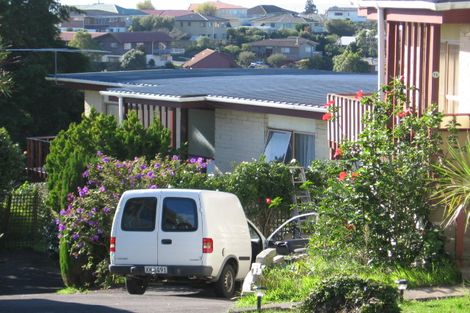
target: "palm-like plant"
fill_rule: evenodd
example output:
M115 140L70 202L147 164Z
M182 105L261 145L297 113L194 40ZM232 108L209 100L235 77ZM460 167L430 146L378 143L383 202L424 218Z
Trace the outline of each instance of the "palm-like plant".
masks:
M438 174L436 179L437 185L437 190L433 193L432 197L445 207L445 217L444 221L446 227L456 221L461 212L467 212L467 226L469 221L470 215L469 207L470 201L470 139L463 148L449 146L449 156L439 164L433 165Z

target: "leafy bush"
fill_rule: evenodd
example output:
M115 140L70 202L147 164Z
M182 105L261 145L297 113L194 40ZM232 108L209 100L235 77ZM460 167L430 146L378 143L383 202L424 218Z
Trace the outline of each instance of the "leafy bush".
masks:
M131 159L137 156L144 156L150 159L159 153L168 153L170 141L169 130L162 127L156 119L149 128L145 129L140 122L135 112L130 112L127 119L119 126L114 117L109 115L99 114L93 110L89 116L84 116L81 122L77 124L71 124L67 130L61 131L51 144L50 153L47 158L45 167L48 173L48 185L49 191L48 204L57 212L66 206L67 194L76 190L77 186L83 185L85 181L81 175L84 171L87 164L93 160L98 150L122 160Z
M136 48L128 51L122 56L121 67L122 69L127 70L136 70L145 69L147 68L146 57L145 52L139 49L140 48Z
M287 62L287 58L284 54L278 53L276 53L269 56L266 61L267 63L275 67L279 67L283 65Z
M254 53L250 51L241 51L238 57L238 62L241 66L246 67L250 65L250 63L254 61L256 57L255 53Z
M0 194L13 188L23 178L25 165L24 161L24 157L18 145L13 143L11 139L9 134L5 128L0 128Z
M207 176L201 172L206 166L202 159L194 159L184 162L175 156L171 159L167 157L162 158L158 157L150 161L146 161L145 158L136 158L131 161L122 162L98 152L98 161L90 165L83 175L87 182L84 186L78 188L78 194L68 194L68 206L60 211L60 218L56 221L60 234L61 244L78 262L70 262L69 257L61 252L61 263L64 269L71 269L78 271L74 264L82 263L83 277L95 277L95 282L73 275L66 275L64 282L76 287L80 287L84 284L106 284L112 281L107 270L109 234L115 209L122 193L128 189L163 188L170 186L180 188L200 188L204 186Z
M432 108L420 116L409 107L405 94L406 88L401 80L394 80L390 85L382 88L386 96L383 102L377 94L362 98L362 103L372 108L364 118L364 129L357 141L344 143L335 155L343 161L344 167L336 179L329 180L319 207L320 218L311 246L315 253L332 257L343 255L346 251L366 264L381 264L400 265L405 267L417 264L426 266L442 256L442 245L428 243L439 239L434 236L433 227L428 218L430 209L428 184L432 170L430 160L438 152L439 140L435 132L430 135L430 130L437 127L441 119L440 114ZM334 106L330 106L328 116L335 118L337 113ZM393 128L388 127L391 120L400 120Z
M371 280L366 280L352 276L334 276L323 281L310 295L304 302L301 309L302 312L328 313L341 312L388 313L400 312L397 302L398 294L397 289Z

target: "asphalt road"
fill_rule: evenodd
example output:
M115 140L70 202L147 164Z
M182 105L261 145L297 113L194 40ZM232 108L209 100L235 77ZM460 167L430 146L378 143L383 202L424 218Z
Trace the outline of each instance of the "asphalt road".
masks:
M32 251L5 251L0 251L0 313L118 313L135 312L142 313L173 312L189 313L193 312L216 313L226 312L235 302L215 297L213 289L199 289L178 285L173 286L161 285L150 286L143 296L129 295L123 288L106 290L91 291L85 294L59 295L57 291L64 288L58 268L57 261L49 258L43 254Z
M216 298L211 290L202 290L183 287L153 287L141 296L127 294L126 290L120 289L94 291L83 294L61 295L53 293L11 295L0 296L0 313L125 313L129 312L148 313L170 312L181 313L199 312L210 313L218 313L227 312L234 304L235 302L219 298Z

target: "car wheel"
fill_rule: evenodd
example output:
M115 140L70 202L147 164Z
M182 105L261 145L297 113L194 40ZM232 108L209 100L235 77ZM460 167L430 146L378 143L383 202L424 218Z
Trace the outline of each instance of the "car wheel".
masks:
M220 297L224 297L229 299L233 297L235 292L235 271L232 265L228 264L223 268L223 269L221 274L215 286L216 288L216 292Z
M142 278L139 278L131 276L127 276L125 280L125 285L127 290L129 294L141 295L145 293L147 286L147 280Z

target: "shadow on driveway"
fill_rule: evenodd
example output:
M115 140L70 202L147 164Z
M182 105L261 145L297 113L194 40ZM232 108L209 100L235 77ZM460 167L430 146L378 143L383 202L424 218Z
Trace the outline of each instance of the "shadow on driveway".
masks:
M55 313L81 313L85 312L102 313L126 313L131 311L107 307L109 306L83 304L70 302L62 302L50 300L38 299L26 299L22 300L2 300L0 303L0 312L5 313L36 313L40 312Z
M64 288L60 275L58 262L50 258L44 254L29 250L9 251L3 249L0 253L0 295L36 294L41 293L48 293L55 292L60 289Z

